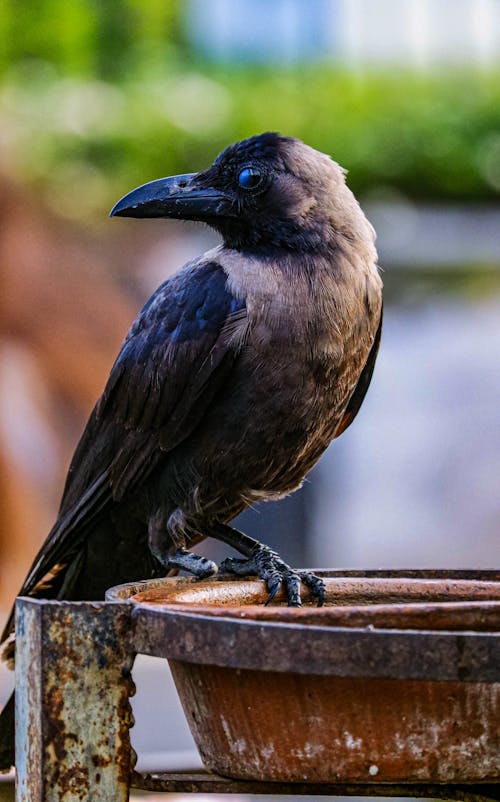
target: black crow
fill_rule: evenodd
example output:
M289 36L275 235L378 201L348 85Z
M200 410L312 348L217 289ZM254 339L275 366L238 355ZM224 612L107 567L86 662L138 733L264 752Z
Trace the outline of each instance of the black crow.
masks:
M255 574L266 581L271 599L283 584L290 605L299 606L301 581L322 604L324 583L311 573L294 571L267 547L228 526L230 521L249 505L261 500L276 499L295 491L333 438L342 433L357 414L370 382L379 344L382 314L381 287L372 228L345 182L343 169L325 155L292 138L268 132L227 147L206 171L156 180L132 191L115 205L111 216L146 218L179 218L205 222L221 234L222 244L189 263L163 283L144 306L127 335L104 390L91 415L69 469L58 518L34 562L20 594L61 599L102 599L108 586L164 574L170 569L184 569L201 579L217 572L216 564L190 551L204 537L213 537L235 548L243 557L224 560L221 570L241 575ZM11 764L12 701L3 715L0 743L0 764ZM13 646L8 642L3 653L12 658ZM12 618L3 637L12 633Z

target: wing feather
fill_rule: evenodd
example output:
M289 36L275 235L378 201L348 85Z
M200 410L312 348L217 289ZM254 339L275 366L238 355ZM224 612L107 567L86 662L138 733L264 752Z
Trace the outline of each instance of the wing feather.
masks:
M335 438L339 437L351 424L355 418L363 402L371 381L380 344L383 312L381 308L379 324L370 352L355 389L349 401L342 418L335 432Z
M234 343L234 318L239 315L240 323L245 314L244 303L235 299L226 288L226 276L219 264L194 262L163 283L147 303L132 326L113 367L103 393L92 413L74 456L67 477L58 519L38 555L21 592L26 595L35 590L56 565L66 565L76 557L90 526L108 507L141 486L158 463L198 425L217 391L227 379L238 353Z

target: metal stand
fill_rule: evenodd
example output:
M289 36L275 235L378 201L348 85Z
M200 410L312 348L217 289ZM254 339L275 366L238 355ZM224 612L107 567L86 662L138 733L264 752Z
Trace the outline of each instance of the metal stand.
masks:
M134 772L135 756L130 745L129 728L133 723L129 700L134 691L131 670L136 652L141 650L141 637L135 638L132 606L122 602L55 602L19 598L16 607L16 718L17 802L127 802L130 787L166 792L311 795L398 796L469 800L500 800L500 784L452 785L404 784L289 784L231 780L204 772L143 775Z
M135 655L131 643L130 606L118 603L54 602L19 599L16 603L16 799L20 802L91 802L127 802L133 761L128 731L133 721L128 697L133 693L131 670Z

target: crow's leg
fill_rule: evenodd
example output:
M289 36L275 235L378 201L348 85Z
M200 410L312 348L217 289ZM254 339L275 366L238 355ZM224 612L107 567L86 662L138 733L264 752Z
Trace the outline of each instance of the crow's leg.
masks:
M317 599L318 606L322 606L325 599L325 586L322 580L310 572L294 570L281 559L278 554L260 542L225 524L220 523L211 526L206 534L227 544L244 555L244 559L228 558L221 563L220 570L242 576L256 575L264 581L270 594L266 604L272 601L282 584L287 592L288 606L301 607L300 585L302 581L311 590L312 595Z
M165 568L167 572L171 570L185 570L201 580L217 573L218 569L216 563L201 556L192 553L186 549L186 522L182 510L178 509L166 517L161 509L149 519L148 538L149 547L153 555Z

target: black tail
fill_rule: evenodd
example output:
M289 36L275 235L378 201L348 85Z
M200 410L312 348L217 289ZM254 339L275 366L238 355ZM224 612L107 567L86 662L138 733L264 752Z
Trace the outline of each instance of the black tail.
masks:
M13 692L0 715L0 771L7 771L14 765L15 759L15 696Z

